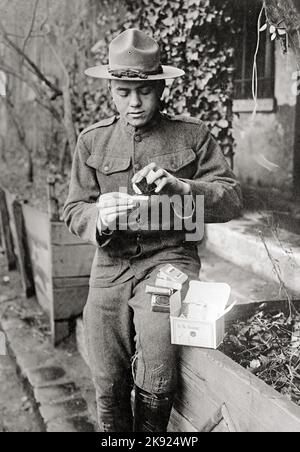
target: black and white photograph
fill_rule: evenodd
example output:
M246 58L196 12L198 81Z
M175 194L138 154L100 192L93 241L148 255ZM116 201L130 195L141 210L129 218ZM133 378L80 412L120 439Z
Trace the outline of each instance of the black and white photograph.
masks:
M300 432L300 0L0 0L0 433L96 433L96 448L201 447L200 433Z

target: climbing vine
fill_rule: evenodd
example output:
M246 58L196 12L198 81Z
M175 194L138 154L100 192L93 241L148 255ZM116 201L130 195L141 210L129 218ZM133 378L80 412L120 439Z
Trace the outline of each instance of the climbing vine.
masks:
M186 70L186 77L176 80L166 91L164 101L166 111L171 114L182 115L190 115L202 119L211 129L213 134L219 141L225 154L230 153L233 147L233 143L230 102L232 93L231 69L233 65L234 49L234 39L238 30L238 25L234 23L233 4L232 0L225 0L221 2L217 0L120 0L112 13L116 18L121 7L125 14L119 15L119 20L115 22L113 27L109 27L111 20L111 14L100 14L98 18L99 29L110 28L104 39L96 47L94 63L107 64L108 46L110 41L123 30L132 27L137 27L152 35L159 42L162 52L162 63L172 65ZM105 116L114 110L105 85L95 91L87 90L85 94L86 121L90 113L92 122ZM101 0L106 10L112 9L110 0Z

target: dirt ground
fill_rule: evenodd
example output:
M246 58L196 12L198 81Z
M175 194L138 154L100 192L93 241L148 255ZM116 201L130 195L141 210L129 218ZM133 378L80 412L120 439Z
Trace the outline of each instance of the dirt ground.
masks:
M0 356L0 432L39 432L41 431L38 419L35 414L31 403L27 396L17 375L15 365L9 356Z

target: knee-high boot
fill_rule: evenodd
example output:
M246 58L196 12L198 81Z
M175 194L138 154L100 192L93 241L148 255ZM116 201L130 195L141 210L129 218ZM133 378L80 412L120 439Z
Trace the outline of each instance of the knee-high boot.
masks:
M131 403L130 398L130 391L124 389L124 394L118 395L114 398L106 397L97 397L98 424L99 432L133 432L133 419Z
M175 393L155 394L150 394L136 386L135 389L134 412L134 432L166 432L174 400Z

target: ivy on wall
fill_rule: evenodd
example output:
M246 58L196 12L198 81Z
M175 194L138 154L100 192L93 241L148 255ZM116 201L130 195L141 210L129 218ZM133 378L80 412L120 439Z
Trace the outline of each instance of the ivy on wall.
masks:
M231 71L233 65L234 49L234 40L238 32L238 25L234 21L233 0L160 0L121 0L114 4L113 12L110 0L101 0L105 11L111 10L111 14L99 14L98 23L100 28L110 29L103 40L98 44L95 56L96 63L107 64L108 48L109 42L124 29L136 27L147 32L157 40L161 48L163 64L173 65L186 70L186 77L177 80L167 88L164 100L166 113L178 115L189 115L203 119L220 143L225 154L229 154L233 148L233 144L230 102L232 94ZM88 89L85 94L85 106L87 113L84 123L90 115L91 123L113 112L113 107L105 84L99 88L99 83L95 91ZM113 27L109 27L112 17L116 17L121 7L125 14L119 15L119 20L115 22Z

